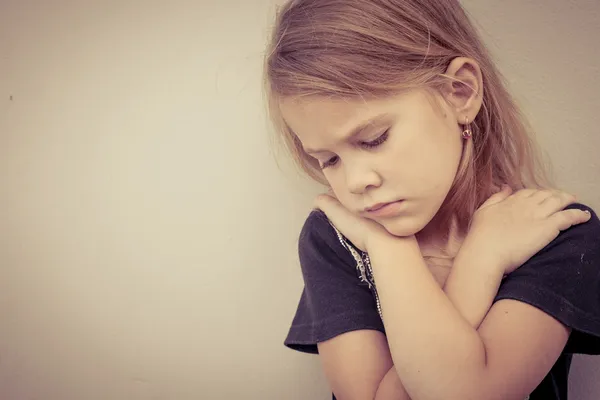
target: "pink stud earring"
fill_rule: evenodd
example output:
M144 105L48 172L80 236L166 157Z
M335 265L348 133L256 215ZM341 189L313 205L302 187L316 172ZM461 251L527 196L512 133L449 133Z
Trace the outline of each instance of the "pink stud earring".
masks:
M465 117L465 120L464 129L462 133L463 140L464 139L470 139L472 136L472 131L469 122L468 117Z

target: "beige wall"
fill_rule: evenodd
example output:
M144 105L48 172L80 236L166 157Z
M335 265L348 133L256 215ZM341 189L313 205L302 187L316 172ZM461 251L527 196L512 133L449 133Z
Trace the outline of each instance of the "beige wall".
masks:
M266 125L260 97L261 53L274 0L127 1L0 0L0 396L1 400L327 399L327 389L316 358L293 353L282 346L302 286L296 253L297 233L319 187L277 169L267 146ZM600 35L600 4L595 0L564 1L470 0L464 3L484 25L494 52L557 167L560 182L600 212L600 158L598 54L595 43ZM574 399L589 400L600 397L600 362L579 359L572 375Z

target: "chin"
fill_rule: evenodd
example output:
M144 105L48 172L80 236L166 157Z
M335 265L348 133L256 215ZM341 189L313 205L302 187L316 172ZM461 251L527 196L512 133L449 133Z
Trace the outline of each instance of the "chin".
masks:
M414 235L423 229L426 225L428 221L423 221L419 219L412 217L398 217L400 218L391 219L387 221L383 221L379 223L392 235L399 237L405 237Z

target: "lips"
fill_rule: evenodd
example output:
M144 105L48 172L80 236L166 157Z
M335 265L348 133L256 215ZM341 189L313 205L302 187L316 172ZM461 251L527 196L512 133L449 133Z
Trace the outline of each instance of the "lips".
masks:
M388 202L384 203L378 203L372 206L365 209L365 211L370 212L375 211L389 204L394 203L392 202Z
M397 203L403 200L394 200L394 201L379 203L377 203L369 207L364 209L365 212L374 212L378 210L391 204Z
M399 216L406 211L406 206L404 200L397 200L392 202L382 203L377 203L370 207L365 209L365 216L371 218L390 218Z

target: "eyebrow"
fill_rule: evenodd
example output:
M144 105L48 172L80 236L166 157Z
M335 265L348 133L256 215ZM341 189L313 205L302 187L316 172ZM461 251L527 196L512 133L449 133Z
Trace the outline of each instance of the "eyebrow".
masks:
M371 118L369 120L362 122L357 126L351 130L350 134L343 138L342 141L348 141L358 136L364 132L368 130L377 128L377 125L381 125L392 117L387 113L385 114L381 114ZM309 154L319 153L323 153L329 151L325 149L315 149L303 147L304 151Z

